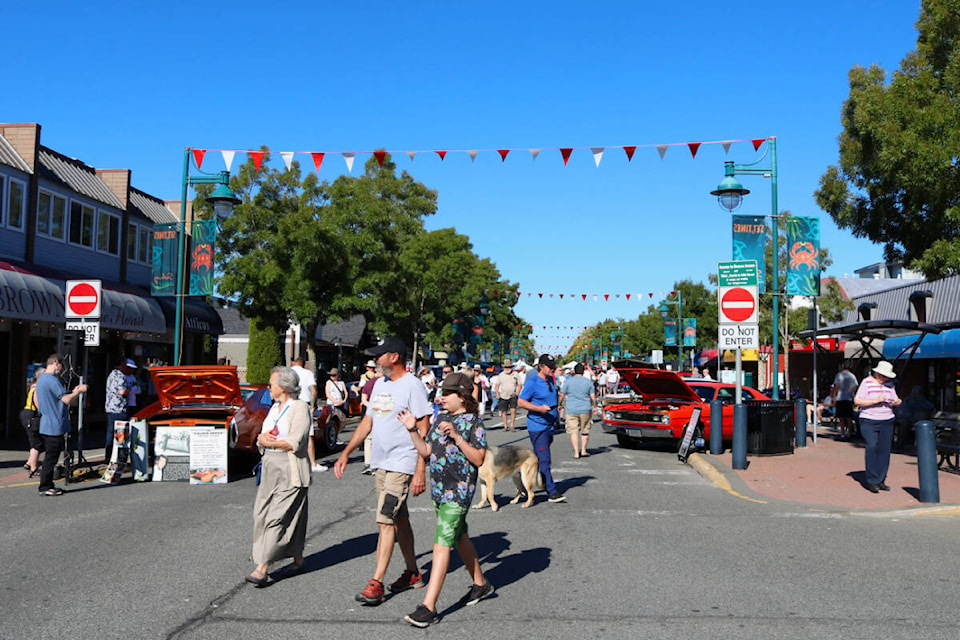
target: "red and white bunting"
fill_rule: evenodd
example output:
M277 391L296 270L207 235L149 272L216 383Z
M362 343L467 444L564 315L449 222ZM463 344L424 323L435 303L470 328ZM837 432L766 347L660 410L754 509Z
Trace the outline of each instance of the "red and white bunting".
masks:
M342 152L341 154L346 164L348 173L352 173L353 166L356 153L350 152Z
M223 161L227 171L230 172L232 169L232 165L235 155L235 151L229 150L222 150L221 153Z
M192 149L193 154L195 163L198 169L200 169L206 152L206 150L202 149Z
M291 170L293 158L294 156L294 152L286 151L280 153L285 165L287 170Z
M596 167L599 168L601 160L602 160L604 152L604 147L592 147L590 149L594 159Z

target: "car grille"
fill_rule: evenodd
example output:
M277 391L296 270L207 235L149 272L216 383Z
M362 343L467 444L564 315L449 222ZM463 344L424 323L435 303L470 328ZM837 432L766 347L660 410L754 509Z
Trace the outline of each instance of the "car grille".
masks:
M653 412L621 411L612 411L611 420L619 422L642 423L653 424L658 425L669 424L669 415L665 414ZM667 421L663 422L666 416Z

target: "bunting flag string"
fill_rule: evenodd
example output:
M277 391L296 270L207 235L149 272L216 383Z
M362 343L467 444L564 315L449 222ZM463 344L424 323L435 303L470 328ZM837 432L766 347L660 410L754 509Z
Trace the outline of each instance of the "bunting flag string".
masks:
M633 297L639 302L643 302L643 296L646 295L648 299L653 299L655 292L603 293L583 293L577 294L571 293L567 294L563 293L523 291L518 290L513 292L519 298L525 295L529 299L536 297L536 299L543 299L545 295L549 298L556 296L563 300L569 299L573 301L577 300L586 301L589 297L596 301L610 302L611 297L616 301L622 297L629 302ZM657 294L660 298L664 298L668 295L675 295L673 291L667 292L661 291ZM484 290L484 294L500 295L501 290ZM508 290L501 293L510 293Z
M771 137L758 138L634 145L619 145L548 148L560 152L560 158L566 167L575 151L586 150L591 153L595 165L598 169L607 149L619 147L624 151L628 162L632 162L638 149L656 149L661 160L665 159L668 150L672 147L686 147L692 158L696 158L699 150L705 145L721 145L724 154L728 154L733 144L748 142L756 153L764 142L774 139ZM388 154L393 156L406 155L412 163L418 153L435 153L443 162L449 153L467 154L473 164L479 154L491 152L498 155L502 163L506 162L509 154L518 149L502 148L494 149L469 149L453 150L447 149L387 151L383 150L367 151L281 151L280 155L289 170L296 155L307 155L311 157L316 171L319 172L325 154L333 153L341 155L345 162L348 173L352 172L354 161L357 155L372 155L382 168ZM259 171L265 152L256 150L218 149L191 148L194 161L199 169L208 151L220 152L224 162L229 172L236 153L246 154L253 159ZM527 148L532 160L536 160L544 148Z

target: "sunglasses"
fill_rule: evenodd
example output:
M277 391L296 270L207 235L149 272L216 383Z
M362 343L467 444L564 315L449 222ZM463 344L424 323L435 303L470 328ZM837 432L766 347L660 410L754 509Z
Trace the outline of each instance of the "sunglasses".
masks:
M457 390L446 389L442 389L441 391L441 395L445 396L453 394L457 394Z

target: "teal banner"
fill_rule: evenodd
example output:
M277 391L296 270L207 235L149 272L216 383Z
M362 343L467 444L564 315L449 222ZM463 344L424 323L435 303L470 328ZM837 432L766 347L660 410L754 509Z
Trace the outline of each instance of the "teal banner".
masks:
M753 216L733 215L732 220L733 239L732 248L732 260L756 260L758 267L758 291L765 292L765 272L766 268L765 251L767 231L766 216Z
M787 295L819 296L821 267L820 260L820 221L818 217L799 217L791 216L786 218L786 228L788 261L786 291Z
M696 318L683 318L683 347L695 347L697 340Z
M664 320L664 345L667 347L674 347L678 346L677 320Z
M176 292L177 256L177 232L179 225L175 223L154 224L151 263L152 267L151 296L175 296Z
M190 282L189 295L212 295L213 291L214 269L214 246L216 235L216 220L210 219L193 222L190 243Z

